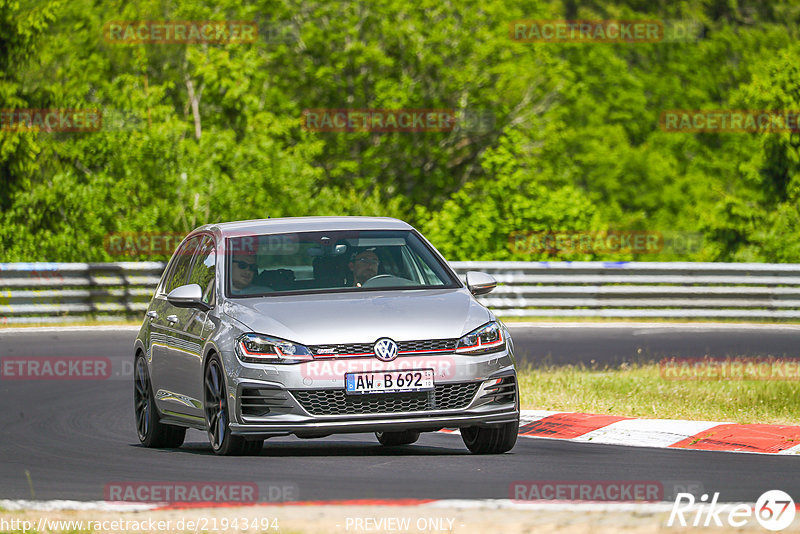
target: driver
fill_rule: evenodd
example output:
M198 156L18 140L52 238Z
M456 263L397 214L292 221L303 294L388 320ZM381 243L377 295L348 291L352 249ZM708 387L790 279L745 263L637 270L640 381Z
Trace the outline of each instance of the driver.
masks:
M363 283L377 275L380 262L379 258L375 252L375 248L368 248L356 253L352 256L348 265L353 274L353 287L361 287Z
M232 268L231 273L232 294L245 294L253 282L255 276L258 272L256 258L254 255L238 254L233 256L231 264Z

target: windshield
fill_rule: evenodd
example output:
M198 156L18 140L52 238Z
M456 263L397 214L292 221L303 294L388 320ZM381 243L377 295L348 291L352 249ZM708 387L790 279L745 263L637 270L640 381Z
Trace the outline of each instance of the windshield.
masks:
M331 231L242 236L227 239L228 260L226 281L227 295L245 297L292 293L358 291L377 289L459 288L458 281L423 241L412 231L366 231Z

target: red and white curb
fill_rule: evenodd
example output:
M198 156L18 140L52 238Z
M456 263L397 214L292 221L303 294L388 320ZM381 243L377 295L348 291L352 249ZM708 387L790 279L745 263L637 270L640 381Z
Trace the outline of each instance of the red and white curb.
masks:
M657 419L643 419L606 415L533 410L522 410L519 437L561 439L579 442L631 446L698 450L791 455L800 453L800 426L756 424L738 424L722 422Z

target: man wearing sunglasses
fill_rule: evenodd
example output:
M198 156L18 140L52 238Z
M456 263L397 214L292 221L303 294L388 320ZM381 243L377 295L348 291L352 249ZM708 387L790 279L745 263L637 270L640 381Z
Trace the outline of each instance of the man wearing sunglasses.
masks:
M255 255L236 255L232 257L231 268L231 274L232 294L239 294L247 293L247 290L251 285L258 271L256 259Z
M377 275L380 262L379 258L375 252L375 248L369 248L353 254L348 265L349 269L353 272L353 287L361 287L363 283Z

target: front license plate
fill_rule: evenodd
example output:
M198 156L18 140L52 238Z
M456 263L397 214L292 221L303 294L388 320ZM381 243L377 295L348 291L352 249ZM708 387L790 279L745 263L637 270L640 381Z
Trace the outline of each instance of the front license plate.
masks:
M434 390L434 369L422 369L420 370L388 371L353 373L345 374L346 394L383 393L423 391Z

